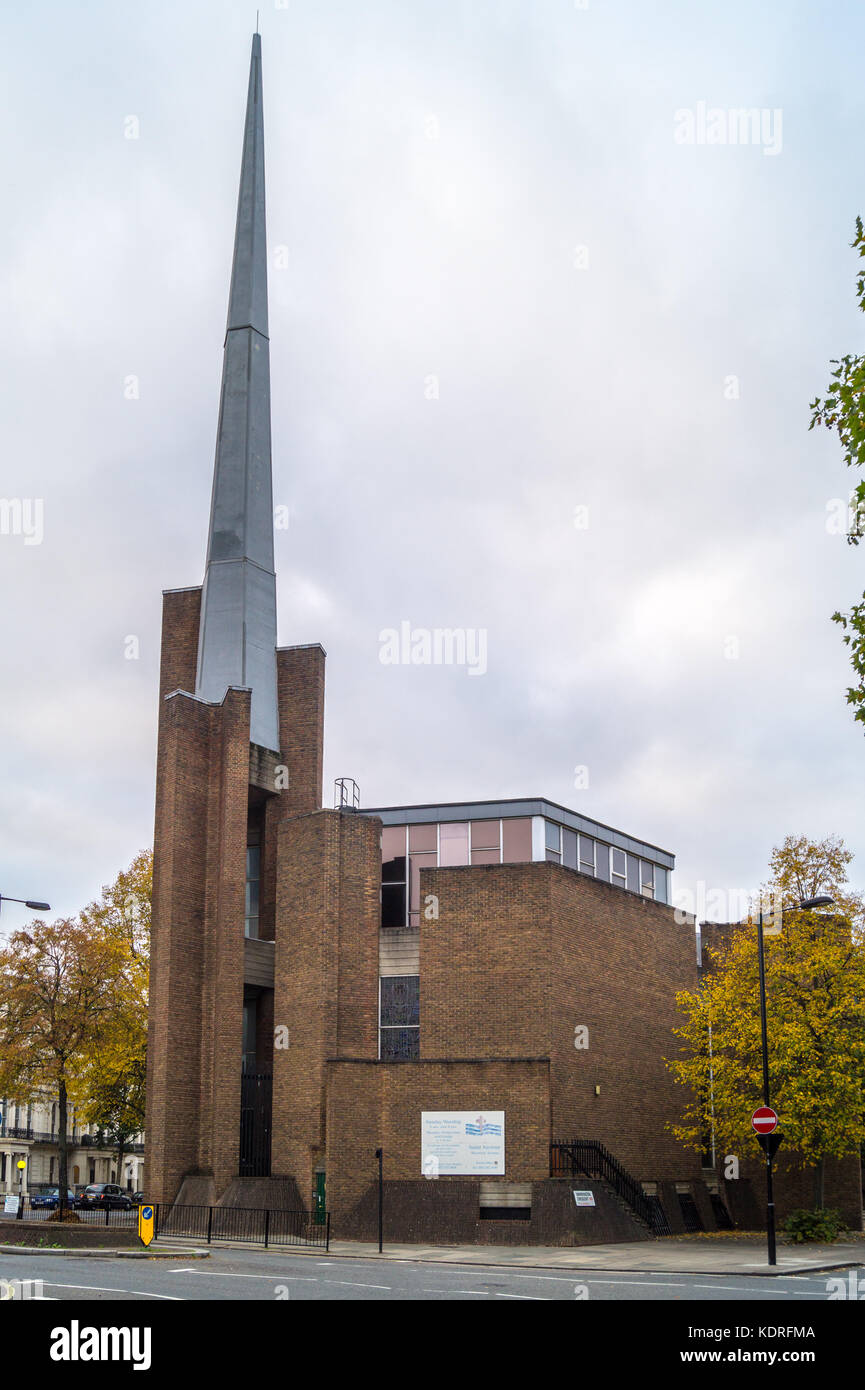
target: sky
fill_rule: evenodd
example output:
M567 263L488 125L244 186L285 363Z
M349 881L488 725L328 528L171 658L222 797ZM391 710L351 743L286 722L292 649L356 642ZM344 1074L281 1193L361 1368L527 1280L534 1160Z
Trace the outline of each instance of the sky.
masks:
M278 609L280 645L320 642L328 652L324 804L338 775L357 779L364 806L542 795L675 853L679 895L742 894L765 881L770 850L789 834L841 835L855 854L852 881L865 879L862 733L844 700L852 674L833 614L862 596L865 552L846 544L839 518L854 483L834 434L808 430L810 401L827 385L830 359L864 347L850 240L865 201L862 5L732 0L721 8L667 0L273 0L261 6L267 187L274 483ZM53 915L73 915L152 841L161 590L202 583L253 6L186 0L68 6L49 0L2 14L4 218L0 222L0 594L0 893L49 900ZM407 622L413 630L459 629L485 646L485 664L387 664L382 634ZM10 932L33 914L4 902L0 930Z

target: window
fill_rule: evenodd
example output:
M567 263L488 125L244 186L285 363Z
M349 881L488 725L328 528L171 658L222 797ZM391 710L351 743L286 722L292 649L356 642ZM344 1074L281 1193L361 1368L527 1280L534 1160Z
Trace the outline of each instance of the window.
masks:
M624 851L613 847L611 855L611 880L614 885L625 888L627 884L627 857Z
M257 999L251 999L244 1002L243 1009L243 1040L242 1069L244 1073L251 1073L256 1071Z
M382 828L382 888L381 901L382 905L381 924L383 928L400 928L406 926L406 892L407 888L406 869L407 864L406 847L406 826Z
M434 848L432 852L410 853L409 914L409 926L416 927L420 925L420 869L426 867L436 868L437 864L437 855Z
M655 895L654 865L649 862L640 860L640 880L641 894L654 899Z
M260 849L260 845L248 845L246 852L246 890L245 913L245 936L251 938L258 938L259 930Z
M499 819L471 822L471 864L501 863L501 823Z
M596 841L595 864L595 871L596 877L608 883L610 882L610 846L600 841Z
M640 892L640 877L639 860L634 856L628 853L627 858L627 888L631 891L638 893Z
M469 826L467 822L456 822L458 823L441 824L439 828L440 842L439 862L441 866L460 866L469 864Z
M595 843L594 839L586 835L580 834L579 839L580 871L586 874L594 875L595 871Z
M545 841L546 861L551 862L561 863L561 827L553 822L545 821Z
M514 818L502 820L502 862L509 863L532 862L532 835L530 818Z
M660 866L654 865L655 883L655 899L665 903L669 902L668 895L668 891L667 870Z
M420 1021L419 976L392 976L380 978L380 1059L384 1061L400 1061L417 1060L419 1056L419 1027Z
M562 859L565 866L573 869L577 869L577 837L576 832L563 827L562 834Z

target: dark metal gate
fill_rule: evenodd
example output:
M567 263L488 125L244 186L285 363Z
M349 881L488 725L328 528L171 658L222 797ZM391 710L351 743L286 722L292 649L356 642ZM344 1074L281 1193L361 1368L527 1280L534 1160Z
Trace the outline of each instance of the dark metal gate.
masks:
M239 1172L240 1176L270 1176L272 1096L272 1074L244 1073L242 1077Z

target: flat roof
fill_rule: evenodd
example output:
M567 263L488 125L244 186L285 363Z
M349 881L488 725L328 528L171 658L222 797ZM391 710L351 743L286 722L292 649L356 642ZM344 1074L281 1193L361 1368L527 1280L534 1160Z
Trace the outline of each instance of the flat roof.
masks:
M433 803L360 809L359 814L379 816L384 824L412 824L496 818L542 816L614 846L640 856L671 870L675 867L675 855L650 843L626 834L546 799L538 797L459 803Z

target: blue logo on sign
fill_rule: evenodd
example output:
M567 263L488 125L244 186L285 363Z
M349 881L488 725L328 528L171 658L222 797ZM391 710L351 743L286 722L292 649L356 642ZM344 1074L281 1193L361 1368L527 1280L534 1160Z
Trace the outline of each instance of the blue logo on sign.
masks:
M466 1134L475 1136L492 1135L501 1135L501 1126L487 1121L486 1121L482 1115L477 1117L475 1123L469 1122L466 1123Z
M152 1207L143 1207L142 1216L144 1221L148 1221L152 1219L153 1215L153 1211Z

